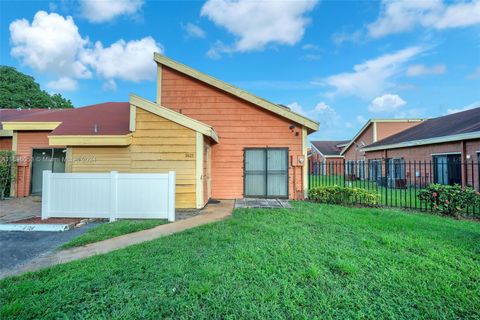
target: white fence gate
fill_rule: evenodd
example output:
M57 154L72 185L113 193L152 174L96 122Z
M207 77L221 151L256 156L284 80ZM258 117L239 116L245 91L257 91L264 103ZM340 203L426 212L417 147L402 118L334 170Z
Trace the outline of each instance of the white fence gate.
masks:
M119 173L114 171L109 173L53 173L49 171L43 171L42 210L42 220L51 217L101 218L108 218L112 221L121 218L149 218L175 220L175 172L156 174Z

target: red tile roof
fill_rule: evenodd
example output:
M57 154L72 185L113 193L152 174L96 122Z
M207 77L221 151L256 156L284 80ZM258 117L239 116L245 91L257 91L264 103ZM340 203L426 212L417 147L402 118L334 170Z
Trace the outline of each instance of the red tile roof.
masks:
M21 111L33 111L31 110L14 110L20 112L16 117L14 111L6 109L0 109L0 121L43 122L62 122L50 135L124 135L129 133L129 127L130 105L128 102L108 102L79 108L67 109L43 110L43 112L39 112L40 109L34 109L38 112L26 112L20 116Z

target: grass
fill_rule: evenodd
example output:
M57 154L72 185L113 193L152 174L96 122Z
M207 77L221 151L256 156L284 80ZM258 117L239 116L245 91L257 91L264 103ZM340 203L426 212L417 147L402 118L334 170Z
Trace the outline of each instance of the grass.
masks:
M461 221L424 214L413 214L395 210L356 208L296 202L293 210L253 209L236 210L232 218L124 249L13 278L0 281L0 319L102 318L117 319L142 318L158 319L163 318L318 318L325 319L360 318L447 319L456 318L479 319L480 313L480 224L472 221Z
M139 231L156 227L169 222L165 220L151 219L147 219L145 220L120 220L115 222L99 224L100 225L89 230L81 235L62 245L61 248L65 249L68 248L81 246L126 234Z

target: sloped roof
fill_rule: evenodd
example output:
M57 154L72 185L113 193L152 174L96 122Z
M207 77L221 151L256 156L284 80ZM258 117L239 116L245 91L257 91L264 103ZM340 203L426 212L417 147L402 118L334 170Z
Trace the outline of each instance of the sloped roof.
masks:
M49 135L124 135L129 133L129 125L130 103L126 102L108 102L84 107L68 109L53 109L42 112L36 112L26 113L22 116L12 117L9 111L9 119L2 119L3 122L58 122L60 123Z
M15 121L15 119L21 119L21 118L30 116L34 114L47 113L58 111L58 109L0 109L0 129L2 129L2 122L5 121Z
M343 155L354 143L361 134L372 124L377 123L381 123L386 122L384 123L395 122L420 122L425 120L423 119L369 119L366 123L357 133L347 144L342 150L340 154Z
M477 132L480 138L480 108L473 109L427 120L413 127L364 147L364 151L376 149L377 150L408 146L407 143L416 144L426 144L443 142L448 141L462 140L469 137L474 138Z
M325 156L336 156L336 155L340 156L340 153L342 149L341 147L338 147L338 145L342 145L349 142L349 140L342 140L338 141L313 141L311 142L314 147Z

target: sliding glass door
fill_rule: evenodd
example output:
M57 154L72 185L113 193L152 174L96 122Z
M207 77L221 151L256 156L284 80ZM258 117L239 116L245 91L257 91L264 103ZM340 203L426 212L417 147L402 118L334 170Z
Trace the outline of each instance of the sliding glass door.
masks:
M288 198L288 148L257 148L255 149L246 149L244 160L244 197L273 198Z

